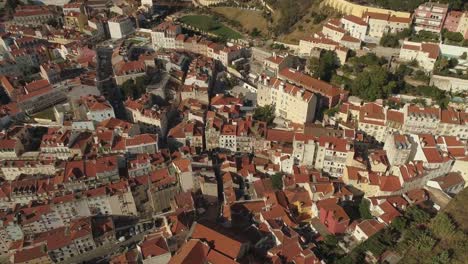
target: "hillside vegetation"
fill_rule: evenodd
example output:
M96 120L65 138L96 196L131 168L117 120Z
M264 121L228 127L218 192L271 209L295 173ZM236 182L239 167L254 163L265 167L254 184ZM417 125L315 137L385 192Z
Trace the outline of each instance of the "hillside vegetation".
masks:
M267 35L268 33L268 21L263 17L261 12L257 11L242 9L234 7L223 7L215 7L211 8L214 12L222 15L231 20L238 21L243 28L249 32L253 32L255 29L259 30L262 34Z
M425 230L417 237L411 240L412 243L401 243L398 247L406 249L406 254L400 263L438 263L442 264L447 263L467 263L468 257L468 208L465 203L468 199L468 188L458 194L448 205L443 211L438 213L430 222Z

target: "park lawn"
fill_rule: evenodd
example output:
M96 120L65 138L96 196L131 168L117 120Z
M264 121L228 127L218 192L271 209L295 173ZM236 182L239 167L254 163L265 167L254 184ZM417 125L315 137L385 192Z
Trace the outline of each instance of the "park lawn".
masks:
M238 21L242 26L242 27L250 32L255 28L261 31L264 35L268 34L268 23L266 19L262 15L260 11L247 10L234 7L215 7L211 9L215 12L224 15L227 19Z
M200 29L204 31L212 33L224 38L231 39L237 39L242 38L242 34L236 31L213 19L212 17L203 15L188 15L180 18L180 21L186 24L191 25Z
M55 121L54 109L55 108L51 107L37 113L31 116L34 118L45 119Z

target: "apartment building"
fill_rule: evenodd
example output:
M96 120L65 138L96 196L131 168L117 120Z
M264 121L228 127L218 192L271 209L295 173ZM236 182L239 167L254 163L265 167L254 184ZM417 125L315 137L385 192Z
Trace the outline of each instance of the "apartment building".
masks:
M167 133L168 117L169 114L165 108L160 108L159 106L152 103L151 94L145 94L138 99L135 100L129 99L124 103L127 114L132 122L139 124L144 132L151 133L156 133L163 137Z
M415 106L417 105L406 104L402 110L405 115L405 122L403 126L403 130L407 133L434 133L437 129L440 122L441 112L441 108L427 107L426 108Z
M422 43L407 41L405 41L400 50L399 59L403 61L407 61L409 62L414 60L418 62L419 67L423 68L427 72L431 72L434 68L435 63L439 56L440 52L439 45L435 43L428 43L424 42Z
M299 71L294 70L289 68L285 68L278 73L278 79L284 80L296 85L304 88L309 91L321 95L319 105L331 108L337 104L342 101L346 101L348 97L349 92L342 89L334 86L328 83L314 78Z
M294 163L300 166L302 165L309 166L313 165L315 160L314 159L316 154L317 144L317 138L313 136L307 135L300 133L295 133L293 143L293 151L292 155L294 159Z
M355 16L351 15L347 15L343 17L342 16L341 21L342 26L349 34L353 37L361 40L364 41L367 34L368 26L367 22L365 22L362 18Z
M56 19L56 16L46 7L35 5L27 5L25 6L19 6L15 9L15 13L13 15L13 23L21 25L28 25L39 26L45 24L52 19Z
M443 28L446 29L451 32L457 32L460 21L464 14L464 12L454 10L447 12L447 16L444 23Z
M94 189L86 191L86 195L89 208L92 214L100 214L98 213L109 215L137 215L136 205L129 187L128 182L124 181L120 181L112 184Z
M219 137L219 148L224 149L226 149L234 152L237 151L237 146L236 141L237 135L237 126L233 124L226 124L222 126Z
M462 139L468 139L468 113L464 112L459 112L452 109L441 109L440 122L436 134L441 135L453 136L458 137Z
M56 128L49 128L47 133L43 135L42 140L40 146L41 157L44 159L55 159L66 160L73 156L70 147L73 141L71 130L62 129Z
M81 116L84 117L88 120L99 122L101 122L110 118L115 118L114 110L111 104L102 96L89 95L87 96L83 96L79 98L78 105L78 109L81 113Z
M382 38L384 34L391 33L397 33L409 28L411 24L411 18L398 17L396 16L381 13L365 12L362 17L369 27L367 32L368 38L366 38L367 41L378 42Z
M418 32L422 30L429 31L436 33L440 33L444 24L445 20L447 16L448 8L448 4L443 4L432 2L427 2L420 5L414 12L414 23L413 21L415 31Z
M354 151L352 147L352 144L345 139L333 137L325 136L318 139L318 143L314 167L328 173L334 177L340 177L342 176L348 160L353 159L354 155Z
M24 150L24 146L21 141L22 140L18 139L2 138L4 139L0 139L0 158L3 159L17 159L22 154Z
M373 137L376 141L383 142L387 136L387 128L385 124L386 116L386 112L383 106L379 104L373 103L365 103L360 109L358 125L358 129L364 132L368 135Z
M47 249L45 245L39 245L34 247L26 248L19 250L12 255L11 260L16 264L21 264L38 263L45 264L54 263L50 257L47 252Z
M134 61L121 61L118 63L114 65L114 77L117 85L122 85L127 81L132 80L135 82L138 78L146 76L146 66L143 60L138 60Z
M144 154L142 153L152 154L157 153L159 148L158 143L159 138L157 134L156 135L152 134L139 134L141 135L136 135L132 137L128 137L118 141L116 148L114 148L115 151L119 151L120 153L137 154Z
M161 49L176 49L175 39L177 35L181 34L181 29L180 25L177 25L170 22L163 22L152 29L151 34L152 43L155 50Z
M33 160L9 160L8 159L0 161L1 169L3 176L6 180L11 181L15 180L18 176L23 175L33 175L37 174L46 175L53 175L57 172L58 168L56 168L54 161L50 160L37 161ZM0 139L0 145L4 142ZM5 159L5 157L0 157L1 159ZM0 155L2 153L0 150Z
M41 111L47 108L55 105L66 100L66 95L62 90L52 88L49 84L38 89L34 89L28 91L26 86L26 93L17 96L17 103L19 108L26 113L31 114Z
M466 39L468 39L468 12L465 11L461 17L459 22L458 24L457 31L461 33L464 37Z
M74 220L82 217L86 217L91 216L91 212L88 205L87 199L84 197L80 197L75 194L68 194L61 196L57 196L51 199L51 206L52 210L60 214L64 222L68 224L73 223Z
M315 56L320 56L320 50L327 50L334 51L337 56L340 63L343 64L347 61L349 49L343 46L339 43L330 39L323 37L305 37L300 40L299 45L299 56L311 56L315 54Z
M142 258L143 264L151 264L156 263L167 264L171 258L171 253L165 237L159 234L153 234L146 236L143 240L137 247Z
M203 147L203 123L196 121L192 121L184 121L180 123L176 126L169 130L168 135L168 142L172 143L179 147L182 146L199 147Z
M208 87L201 87L193 83L194 84L188 85L183 85L180 93L180 97L181 101L183 101L189 99L194 99L200 101L201 103L208 104L209 100Z
M410 161L415 154L416 148L415 144L411 142L413 138L408 135L402 134L394 134L387 137L385 141L383 149L386 151L387 158L391 166L399 166L405 164Z
M275 107L275 114L294 123L299 123L301 124L314 121L318 98L313 93L305 89L275 78L269 79L265 78L258 86L258 92L257 90L258 97L257 102L259 106L274 105Z
M321 33L328 39L330 39L336 42L339 42L347 32L346 30L341 27L341 23L340 20L336 19L331 19L327 21L327 22L323 27Z

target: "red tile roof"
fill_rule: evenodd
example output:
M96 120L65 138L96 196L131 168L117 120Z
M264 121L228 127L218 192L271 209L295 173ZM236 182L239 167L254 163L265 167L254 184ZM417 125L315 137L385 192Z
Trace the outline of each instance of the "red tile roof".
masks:
M347 15L342 18L343 19L344 19L359 25L363 26L367 26L367 23L365 21L358 17L353 15Z
M312 92L318 93L322 95L332 97L339 96L342 94L347 94L347 92L326 82L316 79L310 76L300 72L293 70L289 68L284 68L279 72L278 76L292 82L302 86Z
M200 239L208 242L211 244L211 248L231 258L232 259L236 259L241 253L242 243L229 237L214 230L202 224L197 223L193 229L191 236L191 238Z
M14 263L22 263L27 262L46 257L48 258L46 248L42 245L31 248L25 249L18 251L14 254Z
M398 190L401 188L401 184L399 178L395 176L389 175L391 176L381 176L380 179L380 190L382 191L389 192L393 192Z
M206 263L207 259L207 255L210 249L207 244L197 239L190 239L187 243L183 244L183 245L174 255L169 262L169 264L202 264Z
M292 144L294 137L294 133L293 131L289 131L273 129L268 129L267 134L267 138L265 138L269 141L280 142L291 142Z
M143 258L144 259L146 259L159 256L165 254L170 254L170 253L166 240L163 236L157 236L149 238L145 238L145 239L140 245Z

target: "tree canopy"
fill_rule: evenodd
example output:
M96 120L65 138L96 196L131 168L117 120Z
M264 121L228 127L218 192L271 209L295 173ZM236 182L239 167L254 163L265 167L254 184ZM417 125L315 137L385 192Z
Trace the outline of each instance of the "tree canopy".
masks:
M253 118L257 120L263 121L267 123L268 125L272 124L273 121L275 117L275 109L274 105L266 105L262 107L257 107L254 112Z
M312 57L309 59L308 66L309 71L312 73L313 77L318 78L325 81L330 82L332 78L335 74L338 67L338 59L336 56L335 52L331 51L325 51L321 54L320 58Z
M370 101L375 101L376 99L380 99L388 97L397 87L397 83L391 79L391 77L385 69L381 67L373 66L358 74L351 84L351 93L365 100Z
M146 92L146 86L147 78L143 77L137 77L135 81L132 79L130 79L124 82L121 86L121 90L125 98L126 97L131 97L132 99L136 99L142 97L140 96Z
M380 45L385 46L383 47L388 47L395 48L399 47L399 40L397 36L393 34L384 34L380 41Z

